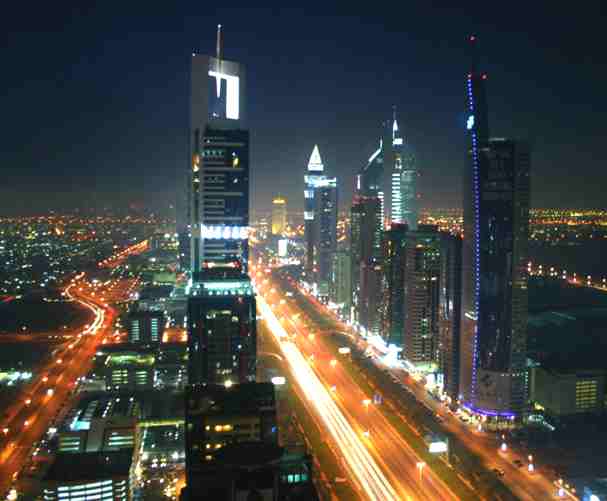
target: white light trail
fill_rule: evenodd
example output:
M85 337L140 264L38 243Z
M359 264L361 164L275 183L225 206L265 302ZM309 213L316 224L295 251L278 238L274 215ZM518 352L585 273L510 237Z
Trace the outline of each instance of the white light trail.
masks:
M291 369L300 388L313 406L338 445L349 467L369 498L373 500L387 501L400 499L395 491L365 447L358 436L337 406L329 393L312 370L296 345L289 341L287 333L280 323L263 297L258 295L257 304L269 328L281 349Z

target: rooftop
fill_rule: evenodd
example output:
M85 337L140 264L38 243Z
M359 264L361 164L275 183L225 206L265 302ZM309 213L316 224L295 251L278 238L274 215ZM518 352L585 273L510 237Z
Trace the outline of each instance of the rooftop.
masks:
M55 460L45 475L44 481L49 482L74 482L90 480L91 481L107 479L114 477L127 477L131 466L132 454L131 450L124 451L72 454L58 454Z

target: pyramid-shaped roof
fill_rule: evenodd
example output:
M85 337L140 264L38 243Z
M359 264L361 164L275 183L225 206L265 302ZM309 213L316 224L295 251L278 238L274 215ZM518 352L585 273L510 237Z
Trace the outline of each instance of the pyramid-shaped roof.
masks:
M312 153L309 160L308 167L308 171L324 171L324 166L320 155L318 146L315 145Z

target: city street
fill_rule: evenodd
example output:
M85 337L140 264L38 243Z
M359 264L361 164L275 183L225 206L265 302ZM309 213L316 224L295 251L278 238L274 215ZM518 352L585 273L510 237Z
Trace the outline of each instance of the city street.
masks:
M273 310L260 298L260 309L266 322L274 323L272 331L281 340L281 346L299 385L304 387L304 392L314 386L314 393L307 398L313 398L316 408L328 425L328 429L348 463L352 463L350 469L356 476L370 499L386 499L380 496L380 487L392 493L395 499L457 499L444 483L425 466L398 433L372 405L362 403L372 398L363 392L331 358L319 337L309 338L307 333L291 320L296 313L278 290L270 284L263 284L261 292L266 294ZM323 414L328 411L343 428L335 429ZM358 462L351 455L351 449L365 459ZM281 324L268 317L275 314L282 318ZM347 441L342 440L342 434L347 436ZM295 344L289 340L295 335Z
M501 479L519 499L530 501L540 499L562 499L558 494L558 490L554 482L542 469L542 465L535 465L532 473L527 470L528 459L527 454L518 453L511 448L504 451L499 450L501 442L495 433L479 431L472 425L463 422L443 404L430 396L422 382L417 381L401 368L390 368L389 372L410 388L418 401L424 403L440 416L442 427L455 435L475 454L481 458L485 467L489 470L498 469L504 471L504 475ZM306 296L309 305L313 306L318 315L339 322L326 308L312 297ZM368 348L374 352L378 352L374 347L358 336L354 335L347 325L339 323L340 330L355 336L356 344L364 350ZM378 367L386 368L376 356L373 361ZM516 467L515 460L521 461L523 467ZM303 313L291 308L291 319L294 312ZM569 495L569 499L578 499L573 495Z
M37 378L24 388L22 394L4 414L1 431L0 474L0 493L6 493L18 477L19 473L28 462L33 451L35 444L43 438L49 429L58 423L58 419L69 407L76 390L79 378L85 375L91 368L93 358L98 346L110 341L115 318L117 313L109 304L114 301L122 301L128 298L138 284L137 279L121 280L112 280L102 284L94 280L91 284L86 280L85 273L80 273L64 289L65 296L92 311L94 320L86 325L57 351L44 367L39 368ZM131 252L139 252L141 247L136 247ZM122 262L118 258L114 263Z

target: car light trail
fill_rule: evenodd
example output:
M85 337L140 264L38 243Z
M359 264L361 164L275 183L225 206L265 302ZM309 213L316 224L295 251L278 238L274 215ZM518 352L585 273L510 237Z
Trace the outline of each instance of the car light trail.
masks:
M288 335L263 297L258 295L257 304L269 329L280 347L282 352L290 367L300 388L314 407L341 450L348 466L370 499L381 501L397 500L399 497L363 444L357 434L334 402L332 397L309 366L306 360L296 346L288 340Z

